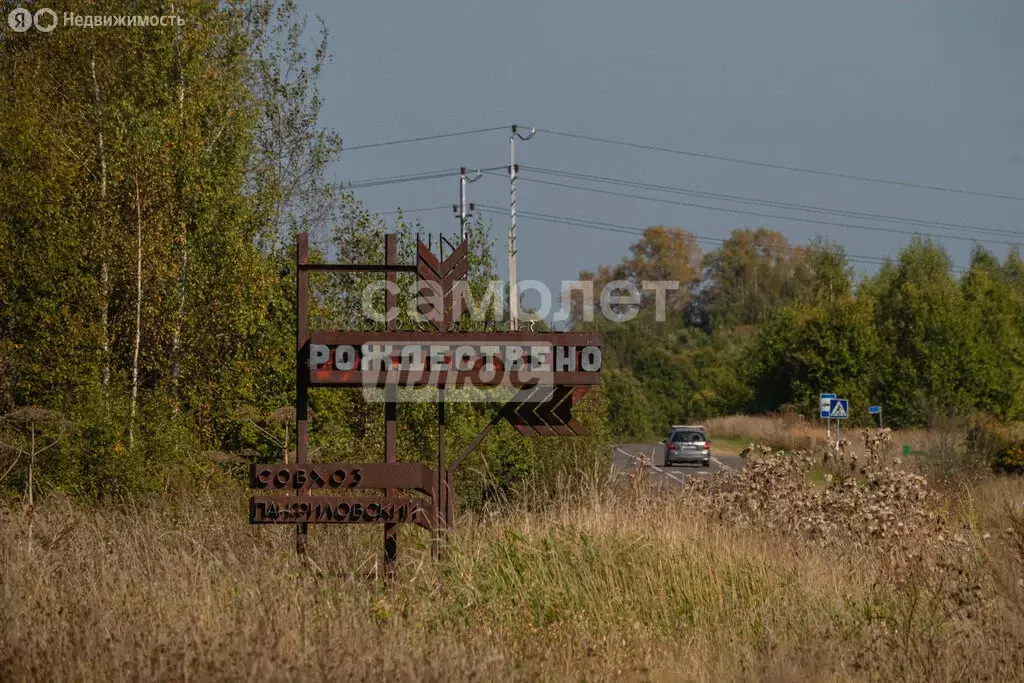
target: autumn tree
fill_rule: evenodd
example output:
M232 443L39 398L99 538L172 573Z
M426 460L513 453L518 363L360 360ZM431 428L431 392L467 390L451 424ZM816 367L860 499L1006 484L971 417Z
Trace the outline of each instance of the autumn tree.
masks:
M704 276L700 292L694 303L694 318L706 329L710 330L720 326L755 325L767 314L799 296L806 284L808 277L807 248L791 246L781 233L762 228L735 230L719 248L704 257Z

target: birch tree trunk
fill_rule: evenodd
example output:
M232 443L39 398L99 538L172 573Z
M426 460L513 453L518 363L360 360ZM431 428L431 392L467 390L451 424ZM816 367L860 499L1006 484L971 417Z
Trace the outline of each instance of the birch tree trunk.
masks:
M140 193L137 176L135 182L136 205L137 211L137 284L136 291L135 332L133 350L132 373L132 389L130 410L129 439L130 448L134 448L134 424L137 407L140 345L141 335L142 270L142 222Z
M171 356L172 360L171 372L174 395L178 398L181 361L181 344L186 306L190 246L187 221L183 216L184 199L182 191L184 176L182 147L184 135L184 114L185 86L181 55L182 32L178 25L176 40L176 58L178 74L177 90L179 123L178 128L178 185L176 210L179 216L182 244L182 249L179 282L179 291L177 316L173 335ZM173 411L178 412L179 408L176 400ZM171 12L176 12L172 3Z
M109 318L109 270L107 250L107 232L103 214L103 210L106 206L107 184L107 170L103 132L103 120L100 94L96 72L95 45L93 45L90 57L90 65L93 89L93 95L97 125L98 148L101 174L100 181L101 211L97 212L102 226L100 230L101 242L101 317L102 383L104 387L109 386L110 372Z

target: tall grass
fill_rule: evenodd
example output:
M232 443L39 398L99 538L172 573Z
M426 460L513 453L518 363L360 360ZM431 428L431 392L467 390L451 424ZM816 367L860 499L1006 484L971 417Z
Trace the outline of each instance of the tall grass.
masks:
M826 440L826 426L824 420L816 418L806 419L792 412L773 415L737 415L707 419L705 423L713 439L715 436L750 441L789 451L801 450L824 451ZM907 444L913 452L930 452L940 447L962 447L965 429L951 427L947 429L933 429L913 428L893 431L893 447L898 449ZM855 439L861 430L844 423L842 430L842 437ZM833 437L835 430L835 421L832 425Z
M381 528L313 528L310 563L295 559L292 529L248 527L244 491L223 483L203 492L115 507L85 507L71 501L50 499L31 512L0 507L0 680L306 680L310 679L491 680L640 679L663 680L939 680L1022 679L1024 673L1024 528L1024 487L1019 480L990 480L942 499L968 543L964 574L951 585L939 585L929 573L895 574L885 557L849 547L821 547L793 534L731 523L676 492L657 492L639 471L627 484L572 487L539 511L529 504L507 504L484 513L463 516L443 565L431 562L426 533L402 528L398 577L386 584L379 570Z

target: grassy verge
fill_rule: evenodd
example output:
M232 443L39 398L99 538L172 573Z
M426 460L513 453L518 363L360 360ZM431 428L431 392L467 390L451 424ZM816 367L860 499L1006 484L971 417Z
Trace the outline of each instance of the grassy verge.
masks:
M291 529L247 526L245 492L225 487L184 499L156 500L130 507L83 507L68 501L49 500L30 516L11 507L0 512L0 679L11 680L259 679L296 680L331 678L542 680L617 678L661 680L1008 679L1024 677L1024 590L1017 581L1024 539L1005 536L1024 495L1020 481L992 481L949 500L949 506L978 540L959 597L924 570L896 576L884 559L854 547L826 550L798 538L707 517L680 495L655 494L638 479L627 491L587 486L538 513L516 505L481 516L461 516L455 543L440 568L430 560L426 532L402 528L399 576L386 586L378 571L381 528L312 528L310 566L295 559Z
M712 443L712 448L713 452L732 454L738 453L749 446L751 441L741 437L717 436L712 433L710 436Z

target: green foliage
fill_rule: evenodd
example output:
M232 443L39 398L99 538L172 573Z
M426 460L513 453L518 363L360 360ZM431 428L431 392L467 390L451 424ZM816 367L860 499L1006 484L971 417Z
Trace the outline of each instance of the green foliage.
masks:
M992 417L975 419L967 431L967 449L973 454L987 460L994 470L1007 473L1024 473L1024 435L1018 430L1009 429Z
M705 256L705 281L696 299L696 311L705 329L759 324L764 316L785 303L802 295L810 278L806 249L792 247L781 233L761 228L754 230L734 230L721 247Z
M754 362L755 404L760 409L773 410L788 404L798 406L809 415L817 412L818 396L824 386L849 399L852 405L863 406L871 401L872 366L878 346L870 316L871 312L863 302L849 296L817 306L792 305L776 313L761 329ZM868 417L860 413L853 415L854 423L867 421Z
M883 404L887 424L895 427L946 422L951 418L981 411L1007 422L1024 419L1024 267L1016 250L1002 263L979 247L974 253L970 269L957 281L945 250L933 243L916 239L875 274L856 283L844 252L836 245L817 238L807 248L791 248L780 235L764 230L735 231L720 249L704 255L705 277L689 289L690 304L681 311L669 310L664 322L655 322L652 303L644 300L640 315L620 325L597 321L580 326L604 332L607 366L605 381L611 427L623 438L644 438L662 433L669 423L743 411L772 412L791 406L808 415L817 415L818 393L831 390L851 400L851 425L870 423L867 405ZM614 268L602 266L596 271L610 278L646 252L647 235L631 250L635 257Z
M295 234L309 233L313 260L381 262L384 232L398 233L400 260L412 262L419 225L400 216L390 226L326 176L341 152L341 135L320 123L318 76L329 58L323 22L315 41L307 45L307 18L294 2L186 0L174 12L188 18L187 28L9 33L0 58L5 95L0 104L0 417L26 404L52 409L74 426L33 468L37 491L64 490L100 500L160 489L209 471L213 459L282 461L294 450L295 345ZM508 492L541 473L584 459L579 448L590 448L591 463L608 439L603 408L587 417L596 435L569 447L520 437L504 424L459 473L468 483L466 502L482 503L485 490ZM372 461L383 457L383 406L356 391L314 390L311 394L310 447L314 460ZM313 275L312 329L366 329L361 292L375 276ZM436 463L436 404L402 403L399 410L401 459ZM491 419L495 406L453 403L448 406L449 453L463 447ZM0 419L0 467L0 487L24 492L28 472L16 456L26 435ZM494 271L487 229L477 222L471 226L471 293L480 302ZM137 14L146 9L121 2L75 3L61 9L86 14ZM401 275L400 326L409 328L412 276Z

